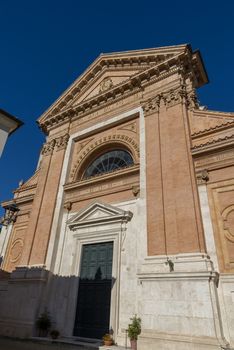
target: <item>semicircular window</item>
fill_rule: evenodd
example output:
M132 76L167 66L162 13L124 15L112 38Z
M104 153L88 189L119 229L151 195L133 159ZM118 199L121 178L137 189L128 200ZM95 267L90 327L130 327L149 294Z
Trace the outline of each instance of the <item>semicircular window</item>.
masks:
M118 150L120 149L116 150L109 151L103 154L97 158L89 165L84 174L83 179L87 178L105 173L111 172L117 170L121 168L124 168L134 164L132 157L129 152L128 152L124 150Z

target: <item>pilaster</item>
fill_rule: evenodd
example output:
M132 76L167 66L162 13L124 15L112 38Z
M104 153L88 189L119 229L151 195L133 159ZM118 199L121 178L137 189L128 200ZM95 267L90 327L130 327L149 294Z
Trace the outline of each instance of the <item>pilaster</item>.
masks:
M57 193L66 146L69 138L67 133L59 137L48 140L42 149L42 158L40 168L40 175L38 181L37 191L35 195L31 216L25 240L21 263L23 265L37 265L44 264L49 239Z
M143 102L146 124L146 136L147 198L148 253L150 255L171 254L201 252L205 250L198 196L192 158L190 150L190 134L188 118L188 109L195 105L194 91L187 92L187 87L181 83L175 87Z

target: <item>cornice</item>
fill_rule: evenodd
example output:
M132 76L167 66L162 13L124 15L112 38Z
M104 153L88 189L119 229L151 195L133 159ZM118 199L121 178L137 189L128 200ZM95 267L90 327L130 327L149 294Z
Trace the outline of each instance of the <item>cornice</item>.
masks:
M128 79L97 95L72 107L64 108L67 104L67 102L65 102L56 109L45 114L44 118L39 119L39 123L44 131L47 131L53 127L72 119L75 119L101 108L130 95L142 90L146 85L154 83L178 72L185 77L187 75L193 76L193 80L197 80L196 73L196 65L193 61L193 55L187 51L170 58L158 64L141 71ZM71 97L67 95L65 101L73 99L78 90L76 91L70 91ZM77 87L73 88L77 90Z
M234 143L234 134L227 136L212 140L208 141L209 142L204 143L191 147L192 153L194 155L201 153L208 152L219 148L232 147L233 147Z
M15 198L11 200L2 202L1 205L3 208L8 205L15 204L22 204L33 201L34 197L34 194L30 194L32 195L22 196L24 197Z
M194 116L207 117L222 118L231 118L232 122L234 119L234 112L228 112L218 111L206 109L202 110L203 109L199 109L195 112Z
M26 191L33 189L35 189L37 186L37 184L33 184L33 185L26 186L21 188L22 187L20 187L13 191L14 194L16 194Z
M227 129L231 126L234 126L234 120L232 120L227 122L216 126L201 130L192 134L192 139L199 138L201 136L205 136L211 134L215 131L221 131Z
M84 180L80 180L75 182L71 182L64 185L64 191L69 191L75 189L84 187L92 185L101 182L105 182L113 179L117 177L118 178L122 176L130 175L135 174L139 172L139 164L135 165L132 165L128 167L120 169L121 170L115 170L111 172L105 174L101 174Z

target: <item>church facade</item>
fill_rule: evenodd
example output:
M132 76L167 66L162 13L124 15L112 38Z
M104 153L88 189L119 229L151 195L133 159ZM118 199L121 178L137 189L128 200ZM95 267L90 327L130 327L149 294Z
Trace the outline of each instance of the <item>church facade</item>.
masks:
M13 199L1 204L6 208L14 202L18 209L16 220L4 227L0 236L0 250L3 258L0 285L0 333L8 336L31 337L35 332L35 319L46 308L50 313L54 328L58 329L63 337L101 339L110 329L116 344L124 346L127 326L131 317L137 314L142 320L142 332L138 340L138 350L169 349L230 349L234 342L234 114L208 110L199 105L195 90L207 83L208 79L199 51L193 51L189 45L173 46L100 55L87 69L37 121L47 138L41 152L38 169L30 179L15 190Z

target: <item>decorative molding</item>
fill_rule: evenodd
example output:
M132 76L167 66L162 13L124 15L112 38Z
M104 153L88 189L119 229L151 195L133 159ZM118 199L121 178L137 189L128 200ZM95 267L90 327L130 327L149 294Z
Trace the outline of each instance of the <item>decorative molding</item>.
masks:
M70 211L72 207L72 203L69 201L67 202L65 202L64 205L64 209L68 209L66 210Z
M136 133L137 131L137 126L136 121L130 123L129 124L118 127L117 130L123 130L132 132Z
M61 96L52 106L47 112L45 112L39 120L43 121L47 118L53 115L58 113L64 106L71 103L78 94L87 89L87 86L99 77L105 71L111 69L124 69L125 67L129 70L130 69L137 69L141 70L146 68L150 68L156 65L162 64L164 61L179 57L187 53L188 49L187 45L183 45L177 49L170 52L167 50L163 52L162 48L156 49L152 55L152 50L148 50L142 56L142 51L143 50L139 51L140 55L136 52L130 52L131 56L129 57L124 55L124 57L117 56L117 57L112 54L102 55L92 64L90 69L73 83L70 89L67 90L66 94Z
M222 215L223 221L223 225L224 233L226 238L233 243L234 243L234 227L232 223L234 223L234 208L234 204L231 205L225 208L221 215ZM229 222L230 215L232 215L233 217L232 221Z
M66 134L57 138L55 138L47 142L43 145L42 152L41 150L42 155L46 156L48 155L52 155L52 154L55 148L57 152L58 151L61 150L65 148L66 148L69 139L69 135L67 132Z
M82 115L86 114L99 109L123 98L142 90L146 85L154 83L176 73L180 74L182 76L187 77L192 70L192 79L195 80L196 87L197 87L207 82L204 71L202 73L201 62L199 56L199 54L191 52L185 45L182 52L172 55L167 55L167 58L155 65L146 65L146 69L130 77L125 81L111 87L107 90L99 93L99 95L94 96L87 100L82 102L73 108L71 104L78 92L79 94L87 84L89 80L93 80L93 76L96 73L92 73L90 79L83 79L79 82L79 86L73 85L67 94L60 99L60 103L57 103L57 106L45 113L39 120L39 122L45 132L46 131L55 126L65 122L74 117L77 118ZM194 93L191 93L190 100L190 106L195 99ZM170 102L175 100L176 96L171 96L166 99ZM105 64L103 59L101 70ZM127 63L126 58L123 62ZM183 64L183 70L180 69Z
M113 82L111 78L110 77L106 77L100 84L99 93L106 91L113 87Z
M67 225L69 226L70 230L75 230L80 227L88 227L96 225L101 225L102 227L105 223L120 222L127 222L131 220L133 215L132 212L123 210L117 207L112 206L108 204L106 204L99 202L94 202L86 208L75 214L67 221Z
M66 134L56 139L56 145L55 143L56 149L56 151L58 151L67 147L67 144L69 140L69 136L70 137L68 133L66 133Z
M78 170L83 162L83 161L89 157L91 153L99 147L106 144L115 142L125 144L132 152L132 154L136 162L136 154L138 159L139 158L140 152L139 147L136 141L132 138L123 134L115 134L113 135L108 135L96 140L97 141L93 142L84 149L80 154L76 162L73 166L70 175L70 181L75 181L77 177Z
M202 136L201 135L203 136L207 134L213 133L213 131L219 131L224 130L230 127L230 126L234 126L234 120L232 120L225 123L220 124L213 127L207 128L209 129L204 129L197 132L195 132L191 135L193 139L194 138Z
M13 263L17 262L20 258L22 254L24 244L22 239L21 238L17 238L12 244L11 246L10 253L10 262Z
M45 122L40 123L40 126L43 131L47 134L49 130L56 126L56 127L66 122L69 122L74 114L76 112L71 108L68 109L64 111L58 111L58 113L54 115L54 114L48 119L45 120Z
M87 180L85 180L68 183L64 185L65 197L65 202L69 202L73 203L92 198L94 199L99 197L122 192L128 191L131 198L134 199L133 188L139 188L139 165L129 167L114 171L110 173L105 174L98 176L92 177Z
M52 140L45 143L42 148L41 154L45 156L50 155L52 154L56 143L56 141L57 140L53 139Z
M146 115L149 114L156 112L160 112L159 111L161 103L162 101L166 107L167 108L169 108L176 105L180 103L184 103L189 109L193 109L198 107L198 102L196 93L194 89L188 92L187 93L186 85L182 84L179 84L181 85L163 92L156 95L156 96L152 97L147 100L142 102L142 107Z
M192 148L192 150L195 150L203 148L206 146L214 145L220 143L224 141L230 141L234 140L234 134L230 135L227 136L223 137L222 137L215 139L213 139L204 143L202 143L198 145L194 145Z
M206 169L199 171L196 175L197 179L197 183L198 185L202 184L206 184L209 180L209 175L207 170Z
M161 97L163 97L159 94L154 97L150 98L147 100L142 102L142 107L144 111L144 115L149 114L156 112L160 111L159 110Z
M132 191L134 196L137 197L140 192L140 187L138 184L137 186L135 185L132 186Z
M80 151L82 149L90 143L94 138L88 138L90 139L86 139L82 141L79 143L80 149L80 150L77 151L77 155Z

